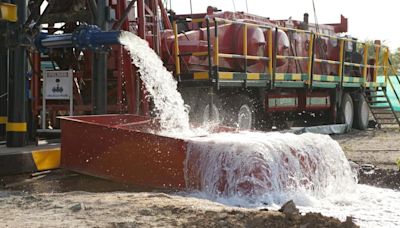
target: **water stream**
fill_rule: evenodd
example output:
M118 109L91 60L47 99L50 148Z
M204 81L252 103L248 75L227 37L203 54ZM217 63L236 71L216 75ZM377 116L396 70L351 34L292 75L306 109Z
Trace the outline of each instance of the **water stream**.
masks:
M162 62L146 42L133 34L125 32L120 38L121 42L130 52L133 62L138 68L146 89L152 98L156 109L157 116L160 120L161 128L159 134L183 138L188 141L187 156L185 166L186 184L192 195L220 202L225 204L246 207L265 207L276 209L281 205L289 200L293 200L303 212L311 211L318 212L344 220L348 216L353 216L358 224L364 227L400 227L400 192L357 184L356 175L351 169L343 151L337 142L326 136L315 134L294 135L294 134L250 132L223 133L215 134L209 133L205 136L198 136L207 133L204 129L194 129L190 127L188 113L181 96L177 89L177 84L171 73L167 71Z

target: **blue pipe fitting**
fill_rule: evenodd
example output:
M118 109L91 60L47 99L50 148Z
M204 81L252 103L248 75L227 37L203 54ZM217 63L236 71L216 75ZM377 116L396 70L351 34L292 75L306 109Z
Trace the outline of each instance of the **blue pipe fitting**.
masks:
M34 42L36 47L38 48L40 52L44 52L48 49L55 48L70 48L72 47L82 49L90 49L95 50L103 48L108 45L119 44L119 40L120 32L116 31L103 32L100 28L94 25L85 25L80 27L72 33L54 35L50 35L46 33L40 33L36 38Z

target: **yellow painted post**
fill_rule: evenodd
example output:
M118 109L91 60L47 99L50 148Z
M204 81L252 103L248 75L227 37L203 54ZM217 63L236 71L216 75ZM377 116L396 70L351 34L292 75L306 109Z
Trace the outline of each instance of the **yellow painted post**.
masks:
M364 43L364 54L363 59L364 57L363 66L364 64L363 70L363 74L364 82L368 81L367 80L367 72L368 66L367 68L368 60L368 53L369 45L366 43ZM365 84L366 83L363 83L363 88Z
M312 33L310 33L309 43L308 54L309 61L308 62L308 86L310 89L312 81L313 65L313 60L314 50L313 52L314 47L314 43L315 35Z
M273 40L273 35L272 28L270 28L268 32L268 58L269 56L268 68L270 76L272 77L273 71L273 48L272 44Z
M244 26L243 31L243 54L245 57L246 59L248 51L247 48L247 24L242 25Z
M213 28L215 28L214 39L214 59L213 57L214 62L214 66L218 67L219 65L219 47L218 30L218 24L217 20L214 20L215 27Z
M378 68L377 68L379 64L379 59L380 47L381 46L377 45L375 47L375 60L374 69L373 78L373 82L376 82L377 80L377 78Z
M343 78L343 73L344 57L344 50L345 40L341 39L338 41L340 42L339 59L340 64L339 65L339 72L338 72L340 79L341 84L342 86Z
M247 32L248 26L249 25L245 24L243 26L243 47L244 63L244 72L247 73L247 56L248 52L247 39Z
M180 55L179 51L178 34L177 24L176 21L173 21L173 25L174 39L174 48L175 52L174 54L175 60L176 74L179 75L180 75L181 70L180 69L180 60L179 55Z
M383 72L385 79L385 84L387 83L388 77L388 64L389 60L388 62L389 58L389 48L385 48L385 50L383 58L384 58L383 61L383 70L384 68Z

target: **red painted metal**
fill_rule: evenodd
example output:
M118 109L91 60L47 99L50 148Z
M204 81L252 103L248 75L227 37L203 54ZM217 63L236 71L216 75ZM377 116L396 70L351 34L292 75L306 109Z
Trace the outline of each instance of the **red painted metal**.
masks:
M36 52L32 54L32 66L33 64L32 71L32 82L31 87L33 100L32 107L32 115L37 116L39 112L40 98L40 80L41 74L40 57L40 53Z
M180 139L170 138L150 133L149 130L157 128L157 124L151 119L147 117L132 115L104 115L100 116L61 117L62 134L61 135L61 167L81 173L121 182L156 188L166 188L181 189L185 188L184 167L184 163L186 151L186 142ZM86 140L81 140L83 136Z
M114 45L109 53L108 66L108 113L134 113L148 115L150 110L146 92L137 77L137 70L132 64L128 53L122 46ZM142 38L148 41L150 46L158 53L169 70L175 70L174 50L173 46L174 40L171 23L161 0L138 0L136 10L137 19L129 18L122 23L121 29L135 33ZM91 60L91 51L83 51L83 56L78 58L79 54L69 50L54 50L46 60L42 59L38 56L34 60L34 72L40 71L40 61L46 61L53 60L63 69L73 69L75 78L77 83L74 89L74 109L80 114L89 114L91 105ZM231 20L237 20L253 24L288 27L299 29L306 29L315 31L316 26L310 22L306 27L303 21L289 20L272 20L268 18L239 12L220 12L209 6L206 13L183 15L170 15L176 18L184 19L189 17L194 18L202 18L209 17L211 22L211 34L214 34L213 18L223 18ZM189 22L180 27L180 31L184 30L185 34L179 36L179 48L181 53L190 52L207 52L207 39L205 23ZM220 23L218 28L220 52L228 54L243 54L243 27L236 24L226 24ZM301 33L294 36L289 32L278 30L277 37L277 51L277 55L287 55L308 56L307 35ZM268 52L267 46L268 36L267 31L252 26L248 26L247 38L248 42L248 55L267 56ZM339 45L322 38L316 45L316 58L324 58L332 60L339 60ZM182 73L193 71L208 71L208 59L204 56L186 56L181 58ZM276 61L276 72L285 73L307 73L307 61L284 60L280 59ZM240 72L244 70L244 63L243 59L220 58L219 68L224 71ZM330 35L335 33L347 31L347 19L342 16L340 24L325 24L319 25L320 31ZM36 117L40 110L40 82L34 73L32 84L34 101L33 106L33 112ZM120 19L128 4L127 0L116 1L108 0L109 5L115 12L116 20ZM314 68L314 74L337 74L338 66L315 63ZM258 73L266 71L265 61L248 60L247 72L254 72ZM57 113L61 113L69 107L66 102L50 101L48 105L50 111ZM76 28L76 23L68 22L66 32L73 32ZM232 39L232 34L236 35L237 39ZM49 28L51 34L55 29ZM214 35L210 41L214 43ZM161 18L162 23L158 23Z
M145 0L138 0L137 2L138 24L138 34L142 39L147 40L146 37L146 20L145 9L146 5ZM143 115L149 115L149 105L147 100L146 99L146 91L143 89L141 89L140 94L140 103L141 111Z

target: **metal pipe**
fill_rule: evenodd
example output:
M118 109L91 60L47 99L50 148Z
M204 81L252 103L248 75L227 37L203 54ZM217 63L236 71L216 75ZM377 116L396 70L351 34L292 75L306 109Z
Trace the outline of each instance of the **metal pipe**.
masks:
M8 53L7 49L4 44L5 44L4 37L0 35L0 138L4 138L6 135L7 112L7 101L8 87L7 89L8 81L8 57L7 53ZM0 26L0 31L4 32L5 34L6 26L2 25L1 25Z
M273 34L272 29L271 27L268 31L268 59L269 57L268 66L268 72L270 75L271 78L273 74L273 46L272 48Z
M107 52L99 50L94 53L93 57L92 70L92 82L93 80L92 87L92 110L93 114L107 114ZM106 19L106 7L107 5L106 0L99 0L97 3L97 11L96 24L103 30L107 30Z
M364 45L363 52L364 50L363 63L363 74L364 82L368 81L367 80L367 76L368 64L368 52L369 46L366 42ZM365 84L363 82L363 88Z
M272 79L271 82L271 88L272 90L275 86L276 69L277 67L277 54L278 48L277 50L278 44L278 28L275 28L274 40L273 51L273 59L272 57L273 63Z
M207 39L208 61L209 77L211 81L210 80L209 95L209 121L212 121L214 117L213 109L214 105L214 88L215 76L217 75L213 75L212 64L212 59L211 61L212 56L211 51L211 37L210 24L210 20L207 16L206 20L207 32Z
M36 52L32 54L32 65L33 70L32 79L32 97L33 101L32 104L32 112L34 116L37 116L39 111L39 104L40 98L39 100L40 94L40 86L41 66L41 58L40 53Z
M117 30L119 30L120 29L122 25L125 21L129 13L133 7L136 2L136 0L132 0L124 11L121 17L117 23L116 24L114 28Z
M18 7L17 8L18 21L15 27L18 35L18 45L10 51L10 56L11 58L9 64L10 73L9 78L10 78L9 85L8 121L6 125L7 137L7 141L6 143L8 147L24 147L27 143L27 102L26 79L27 60L26 51L22 44L23 42L23 35L22 30L18 29L19 27L23 25L27 17L27 0L18 0L17 3Z
M145 13L145 5L144 0L138 0L137 8L138 14L138 31L139 37L140 37L145 40L146 40L145 31L146 22Z
M344 72L344 54L345 47L344 49L345 43L347 41L340 39L342 40L339 40L340 45L339 56L339 63L340 61L339 67L338 74L340 78L340 87L342 87Z
M174 42L174 51L175 67L176 75L179 76L181 72L180 71L180 59L179 55L180 55L179 51L178 34L177 23L175 20L173 23Z
M146 40L146 26L145 7L145 1L143 0L138 0L137 6L138 16L138 31L139 37L140 37L145 40ZM140 89L141 107L141 111L143 115L149 115L149 104L147 100L146 99L146 92L144 89ZM140 79L139 87L142 83Z
M41 40L41 46L45 47L46 48L55 48L68 47L72 47L73 45L72 34L64 34L60 35L55 35L47 37Z
M377 66L379 65L380 47L381 46L375 46L375 62L374 67L375 65L373 72L373 82L376 82L377 80L378 70Z
M77 30L73 33L54 35L49 35L45 33L41 33L35 40L35 44L40 51L43 52L50 48L67 48L72 47L84 49L86 48L93 49L98 49L105 45L110 45L119 44L119 40L120 32L118 31L103 32L99 27L90 25L88 26L82 26Z
M97 19L97 12L96 14L97 10L97 5L96 0L89 0L89 4L91 12L93 16L94 21L98 20Z
M314 64L314 59L315 47L314 49L315 41L315 36L312 32L310 35L309 43L308 56L309 60L308 58L308 88L311 88L312 86L313 80Z
M247 32L248 27L247 24L244 24L243 27L243 55L245 56L244 61L244 72L247 73L247 66L248 60L247 62L248 47L247 42L248 44L247 40L247 36L248 30Z
M165 29L172 29L172 26L168 16L167 11L164 6L162 2L160 1L162 0L159 0L159 5L162 17L162 21L163 19Z

